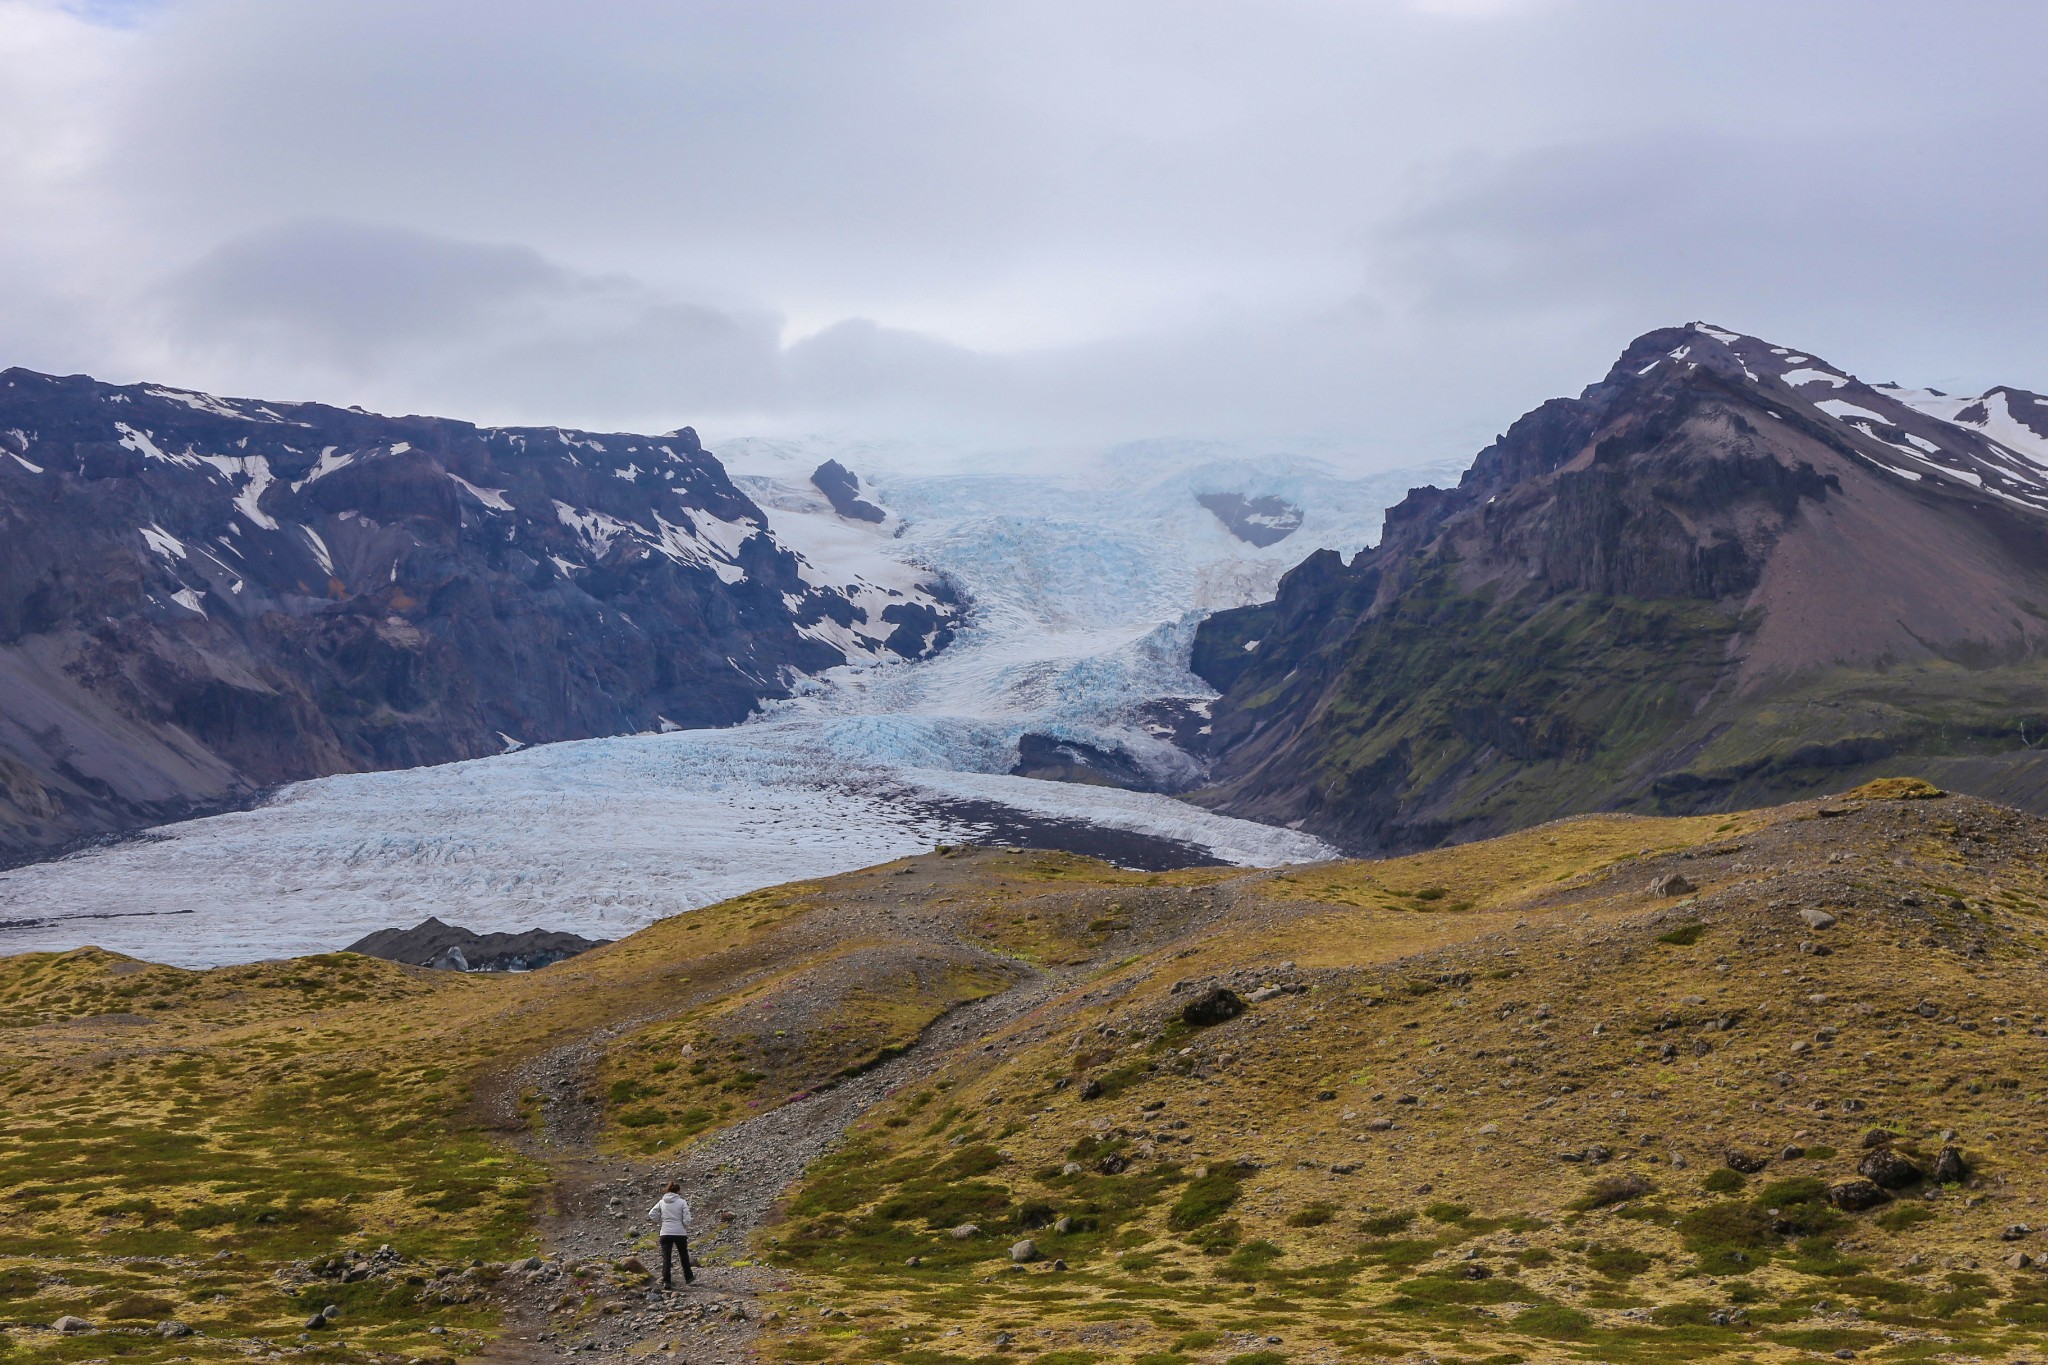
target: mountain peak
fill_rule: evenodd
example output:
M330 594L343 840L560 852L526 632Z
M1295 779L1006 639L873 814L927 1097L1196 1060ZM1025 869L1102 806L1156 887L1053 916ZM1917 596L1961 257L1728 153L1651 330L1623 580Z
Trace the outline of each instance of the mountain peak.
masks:
M2048 506L2048 400L2005 386L1971 398L1871 384L1809 353L1697 321L1636 337L1601 382L1533 409L1477 456L1455 490L1418 489L1388 515L1381 543L1346 565L1322 563L1289 576L1273 604L1212 618L1198 639L1196 663L1225 694L1214 710L1223 807L1372 847L1403 846L1507 828L1518 820L1616 804L1637 809L1689 808L1684 802L1777 799L1821 778L1764 776L1871 763L1898 751L1945 753L1946 698L1966 693L2001 734L2022 709L1993 672L2018 666L2021 690L2036 689L2029 666L2048 652ZM1805 757L1776 753L1755 708L1803 687L1818 687L1830 720L1791 724L1789 734L1843 729ZM1879 705L1837 705L1833 691L1875 671L1908 694Z

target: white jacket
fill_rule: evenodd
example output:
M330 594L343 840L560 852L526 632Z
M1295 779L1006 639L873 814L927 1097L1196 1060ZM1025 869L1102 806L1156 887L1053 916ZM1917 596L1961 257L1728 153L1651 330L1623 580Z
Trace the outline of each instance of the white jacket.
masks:
M664 1194L648 1212L649 1220L659 1220L661 1236L685 1236L691 1231L692 1216L689 1204L681 1195L672 1192Z

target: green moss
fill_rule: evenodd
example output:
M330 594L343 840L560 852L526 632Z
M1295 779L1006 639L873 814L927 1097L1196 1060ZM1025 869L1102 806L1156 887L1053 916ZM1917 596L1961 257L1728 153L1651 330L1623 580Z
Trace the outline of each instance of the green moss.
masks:
M1737 1192L1745 1187L1746 1179L1741 1173L1727 1167L1720 1167L1709 1173L1701 1182L1702 1189L1708 1192L1725 1194Z
M995 1218L1003 1214L1010 1202L1010 1191L1004 1187L983 1182L919 1181L903 1184L898 1193L876 1204L875 1216L892 1222L919 1221L934 1229L948 1228L969 1222Z
M1586 1254L1587 1264L1602 1275L1617 1279L1628 1279L1648 1269L1653 1264L1651 1256L1633 1249L1622 1247L1602 1247L1589 1250Z
M1396 1287L1398 1296L1389 1306L1398 1309L1422 1305L1468 1305L1506 1302L1528 1298L1528 1291L1512 1280L1495 1278L1468 1279L1453 1273L1420 1275L1400 1282Z
M1900 1203L1880 1213L1872 1220L1876 1225L1888 1231L1899 1232L1934 1219L1935 1213L1923 1203Z
M1177 1231L1190 1230L1211 1222L1235 1204L1241 1192L1240 1182L1230 1173L1213 1173L1191 1182L1176 1201L1167 1215L1167 1227Z
M1318 1201L1305 1206L1291 1215L1287 1220L1288 1226L1302 1228L1326 1225L1334 1220L1336 1213L1336 1207L1330 1203Z
M1221 1278L1242 1282L1257 1280L1267 1266L1281 1256L1280 1248L1268 1241L1258 1240L1242 1245L1231 1253L1223 1269L1219 1274Z
M1394 816L1428 793L1454 792L1435 829L1440 837L1466 825L1513 828L1600 806L1633 774L1634 765L1694 720L1699 702L1713 691L1736 619L1705 602L1643 601L1568 593L1544 599L1503 599L1459 592L1450 565L1425 570L1389 609L1365 620L1345 644L1337 672L1298 745L1315 769L1311 783L1333 807ZM1227 707L1255 724L1269 714L1306 708L1327 672L1296 669L1300 653L1281 646L1254 652L1230 691Z
M1753 1269L1758 1259L1776 1244L1771 1218L1764 1210L1749 1202L1723 1201L1690 1211L1679 1219L1677 1229L1686 1248L1698 1256L1700 1269L1710 1274L1741 1274Z
M1593 1320L1588 1314L1565 1306L1552 1304L1538 1304L1518 1313L1511 1322L1515 1330L1532 1335L1556 1339L1571 1340L1586 1337L1593 1325Z
M1368 1236L1387 1237L1399 1232L1411 1225L1416 1215L1412 1211L1397 1210L1389 1212L1370 1215L1359 1224L1360 1231Z

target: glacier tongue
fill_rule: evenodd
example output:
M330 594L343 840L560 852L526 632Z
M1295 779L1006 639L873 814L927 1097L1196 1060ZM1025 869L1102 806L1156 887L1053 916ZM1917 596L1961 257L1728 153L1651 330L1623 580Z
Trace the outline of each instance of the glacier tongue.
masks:
M0 874L0 953L96 945L185 966L330 950L372 930L435 915L483 932L542 926L613 938L657 919L765 885L835 872L1033 824L1092 829L1134 855L1268 865L1330 856L1313 836L1214 815L1165 795L1010 777L1022 735L1035 732L1126 754L1167 788L1199 780L1198 762L1145 728L1134 708L1159 698L1206 699L1210 690L1184 668L1194 624L1205 611L1268 597L1280 573L1320 546L1352 551L1376 538L1383 508L1436 469L1353 478L1318 460L1157 443L1030 474L1013 472L1027 461L914 458L906 451L818 442L726 442L720 456L820 582L864 582L874 594L906 593L926 571L942 572L972 606L953 644L927 661L853 665L799 684L796 695L740 726L546 745L445 767L334 777L294 785L260 808L159 828L134 841ZM1196 499L1203 492L1275 496L1304 511L1301 530L1263 549L1239 540ZM826 457L852 467L889 513L880 525L837 517L808 477Z

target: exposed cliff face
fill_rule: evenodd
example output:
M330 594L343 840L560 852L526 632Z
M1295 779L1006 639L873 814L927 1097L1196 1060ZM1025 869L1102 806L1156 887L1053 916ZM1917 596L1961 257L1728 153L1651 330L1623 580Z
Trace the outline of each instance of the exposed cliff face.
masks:
M1582 397L1546 402L1479 455L1456 489L1418 489L1390 512L1381 544L1346 563L1325 551L1289 574L1272 603L1212 617L1199 634L1194 667L1227 694L1214 709L1220 783L1206 798L1236 813L1300 825L1364 848L1404 848L1487 834L1578 810L1719 808L1802 793L1908 756L1951 782L2024 802L2048 798L2048 777L2026 744L2048 727L2048 683L2038 666L2048 633L2048 402L2014 389L1970 399L1863 384L1808 356L1698 324L1645 335Z
M943 593L882 588L790 552L688 428L662 437L486 427L427 417L392 418L310 404L268 404L11 370L0 373L0 859L237 800L268 784L323 774L472 758L526 743L737 720L802 674L885 653L916 657L941 644L955 613Z

